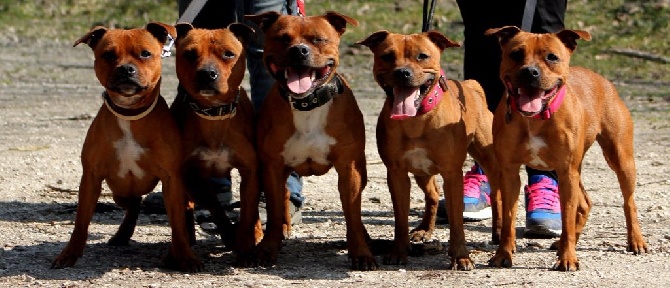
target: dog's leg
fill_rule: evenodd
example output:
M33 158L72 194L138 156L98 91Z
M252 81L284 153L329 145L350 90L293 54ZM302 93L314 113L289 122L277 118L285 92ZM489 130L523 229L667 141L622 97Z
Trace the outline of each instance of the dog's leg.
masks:
M520 165L514 165L510 167L503 167L500 181L502 204L502 225L500 243L495 255L489 261L489 266L496 267L503 267L507 268L512 267L512 256L516 249L515 243L516 239L516 234L515 223L517 212L517 207L521 184L519 174Z
M394 236L394 241L391 250L384 258L384 264L406 264L408 254L410 249L408 220L409 214L410 198L411 182L407 172L401 169L394 169L392 164L388 169L386 178L393 206L395 223Z
M172 232L172 239L170 251L164 260L164 266L182 271L195 272L199 272L204 268L202 263L193 253L190 247L189 242L188 230L186 227L186 207L187 203L185 186L181 177L175 173L163 179L162 178L164 202Z
M367 244L367 239L368 234L362 222L361 209L361 194L367 182L367 175L365 155L361 154L356 161L349 161L342 159L336 162L334 166L338 174L338 188L347 227L347 242L349 257L352 263L351 268L357 270L376 270L378 265ZM408 234L406 229L405 234Z
M238 227L236 247L236 266L249 267L253 265L252 252L255 245L262 236L262 228L257 231L256 227L260 228L259 212L258 208L260 195L259 181L256 169L238 168L241 177L240 190L240 201L241 205L240 212L240 221ZM258 231L260 234L256 235Z
M74 266L78 258L82 257L84 248L88 235L88 227L94 213L96 205L100 195L102 186L102 179L94 176L85 169L81 179L79 191L76 217L74 230L67 245L64 249L54 260L51 267L57 269Z
M579 164L572 163L567 169L557 169L561 209L562 227L562 233L559 241L558 250L558 258L552 269L560 271L575 271L579 270L579 262L576 253L577 229L588 216L588 211L582 211L587 213L579 216L577 212L588 207L579 207L585 202L584 195L580 181ZM576 152L575 158L580 160L582 155Z
M500 188L501 172L500 167L495 157L493 149L488 144L488 147L483 147L476 141L470 146L476 146L468 148L468 152L483 169L491 188L491 196L490 194L492 213L492 235L491 240L493 244L499 244L502 226L502 218L503 216L501 192Z
M121 207L125 210L125 215L123 220L117 231L113 237L107 243L112 246L125 246L129 244L129 241L133 234L140 213L141 197L120 197L114 196L114 201Z
M474 269L474 265L469 256L469 252L466 247L464 231L463 211L464 207L463 200L463 174L461 170L461 163L452 167L446 167L450 169L440 173L444 180L444 186L446 206L448 215L450 230L450 243L448 251L451 261L449 268L468 271ZM454 159L453 163L460 163Z
M612 170L616 173L623 197L624 202L623 206L626 220L628 244L627 251L639 254L648 252L648 247L642 235L638 219L637 207L634 200L634 196L636 179L636 170L633 151L632 123L626 127L619 128L624 130L616 130L619 131L628 131L628 137L619 137L617 140L610 137L605 138L605 136L597 139L602 149L606 160Z
M412 242L424 242L430 240L435 229L436 215L440 193L437 184L435 175L427 176L415 176L415 180L424 193L425 195L425 208L423 218L420 224L410 232L410 238ZM408 197L409 193L407 193Z
M278 161L272 162L268 162L263 164L261 175L264 194L266 202L267 217L266 232L263 239L256 247L254 254L255 260L254 264L268 267L276 264L278 255L281 245L283 234L283 225L286 220L284 214L286 209L285 205L286 191L286 179L289 173L285 172L283 163Z

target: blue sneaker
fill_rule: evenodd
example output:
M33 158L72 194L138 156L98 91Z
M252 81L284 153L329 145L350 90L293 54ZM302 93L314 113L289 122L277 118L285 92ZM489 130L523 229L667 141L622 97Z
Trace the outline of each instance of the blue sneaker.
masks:
M526 224L524 236L527 238L547 238L560 237L562 230L562 225L560 205L558 190L558 182L550 177L543 175L533 175L529 177L529 185L525 186Z
M483 171L478 164L474 164L470 171L466 172L463 178L464 195L463 199L464 205L463 217L464 221L474 222L492 218L492 211L490 205L490 197L491 189L488 180ZM441 199L438 203L437 217L440 222L448 222L445 199Z
M490 185L487 178L479 165L475 164L470 171L466 172L463 179L464 193L464 210L463 215L464 221L480 221L492 218L492 213L490 197L491 191Z

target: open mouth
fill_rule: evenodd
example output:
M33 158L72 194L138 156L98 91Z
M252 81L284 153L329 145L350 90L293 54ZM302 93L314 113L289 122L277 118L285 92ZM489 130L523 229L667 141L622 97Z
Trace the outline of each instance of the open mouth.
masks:
M419 86L399 86L393 87L393 104L391 112L391 119L400 120L416 116L420 105L421 99L423 99L436 83L435 79L437 78L437 74L431 74L423 84Z
M306 95L325 83L332 73L334 62L331 60L323 67L294 66L286 67L281 67L272 62L269 65L272 76L287 89L292 93L296 95Z
M506 79L505 83L509 94L516 103L516 105L521 114L527 117L531 117L536 115L543 111L543 110L551 100L555 97L562 86L562 81L559 79L556 84L547 90L533 87L515 87L510 80Z

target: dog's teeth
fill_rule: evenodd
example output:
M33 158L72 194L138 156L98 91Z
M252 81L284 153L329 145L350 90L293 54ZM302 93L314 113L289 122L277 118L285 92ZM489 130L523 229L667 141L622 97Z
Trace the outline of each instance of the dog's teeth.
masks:
M289 73L288 69L284 69L284 75L285 79L288 79L289 77Z
M521 89L519 88L517 88L517 95L521 95Z
M313 82L316 78L316 72L314 69L311 74L310 78Z

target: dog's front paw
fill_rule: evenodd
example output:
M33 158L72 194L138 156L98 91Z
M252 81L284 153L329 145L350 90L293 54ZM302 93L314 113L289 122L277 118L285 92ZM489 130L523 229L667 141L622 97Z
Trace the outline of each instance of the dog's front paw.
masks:
M281 241L278 242L274 241L265 241L265 239L259 243L256 247L254 251L254 255L253 264L265 267L271 267L277 263L278 255L280 249Z
M579 270L579 262L576 257L570 257L574 259L571 259L559 258L555 263L553 267L552 266L552 270L558 271L573 272Z
M80 256L81 255L76 255L75 253L71 253L64 251L56 257L53 261L51 267L53 269L60 269L74 266Z
M452 257L448 269L454 270L467 271L473 270L475 268L474 263L469 257Z
M351 270L368 271L378 270L378 265L374 257L371 253L366 253L368 254L356 255L352 255L350 256L351 260Z
M629 240L628 243L627 251L632 253L636 255L647 253L649 252L648 246L647 245L645 241L644 241L641 236L639 239L635 240Z
M399 264L406 265L407 263L408 254L410 247L407 245L399 244L395 241L390 251L385 255L383 260L383 264L388 265L401 265Z
M488 262L488 263L490 267L505 268L509 268L513 265L511 252L510 253L498 250L496 253Z
M413 242L427 242L431 239L432 235L432 231L429 231L421 229L415 229L417 230L412 230L410 233L410 241Z
M200 259L194 255L190 253L191 255L176 256L172 253L168 253L168 255L164 258L163 263L163 267L174 270L193 273L196 272L200 272L204 270L204 265Z

